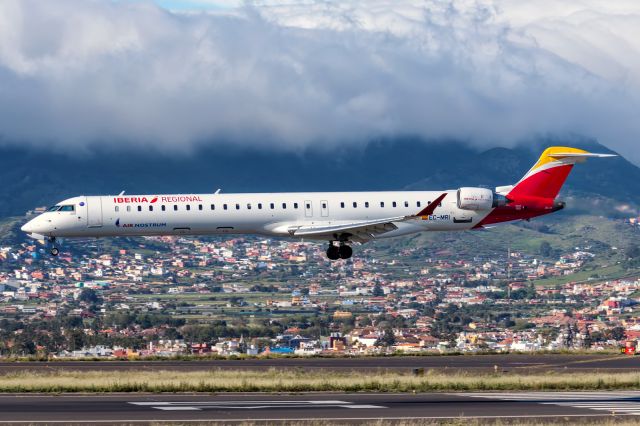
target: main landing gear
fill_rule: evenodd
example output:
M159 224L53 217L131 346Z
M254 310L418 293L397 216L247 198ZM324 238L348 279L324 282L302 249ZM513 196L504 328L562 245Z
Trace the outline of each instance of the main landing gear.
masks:
M56 243L56 238L54 237L49 237L48 239L48 243L51 245L50 250L50 254L53 256L58 256L58 255L60 251Z
M330 241L330 243L326 253L329 260L333 260L344 259L348 259L352 256L353 252L352 248L344 243L345 242L340 242L339 246L334 245L334 241Z

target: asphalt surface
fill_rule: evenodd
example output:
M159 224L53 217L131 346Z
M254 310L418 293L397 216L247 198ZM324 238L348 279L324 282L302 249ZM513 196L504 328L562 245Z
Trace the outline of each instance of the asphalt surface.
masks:
M625 371L640 370L640 356L612 355L480 355L478 356L422 356L382 357L326 358L290 358L226 360L164 361L65 361L43 362L0 362L0 374L17 371L86 370L108 371L113 370L160 370L191 371L217 369L260 370L271 368L294 368L335 371L405 370L419 368L439 370L450 369L456 370L491 371L497 367L500 371L530 371L566 370L587 371L595 370L604 371Z
M224 423L254 421L276 422L286 420L317 420L351 422L378 419L455 419L466 418L517 419L570 418L575 419L603 417L637 417L640 421L640 392L535 392L518 393L505 393L362 394L316 393L290 395L274 394L174 395L65 395L53 396L31 395L0 395L0 424L15 423L70 423L101 424L167 422L219 422Z

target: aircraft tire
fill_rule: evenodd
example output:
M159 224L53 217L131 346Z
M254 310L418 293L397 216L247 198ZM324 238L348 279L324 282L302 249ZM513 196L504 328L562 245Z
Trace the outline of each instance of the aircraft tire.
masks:
M59 249L55 247L53 247L52 249L51 247L50 254L53 256L57 256L59 253Z
M343 245L339 247L339 255L341 259L348 259L352 257L353 251L351 247L347 245Z
M326 253L329 260L336 260L340 259L340 249L334 245L330 245Z

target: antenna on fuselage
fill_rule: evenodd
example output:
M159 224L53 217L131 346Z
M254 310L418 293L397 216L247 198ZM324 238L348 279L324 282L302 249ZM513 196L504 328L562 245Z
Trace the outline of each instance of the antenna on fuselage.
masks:
M220 193L221 192L221 188L219 188L215 191L214 195L216 195Z
M122 192L117 195L120 196L121 196L125 194L125 190L122 190L124 191L120 191Z

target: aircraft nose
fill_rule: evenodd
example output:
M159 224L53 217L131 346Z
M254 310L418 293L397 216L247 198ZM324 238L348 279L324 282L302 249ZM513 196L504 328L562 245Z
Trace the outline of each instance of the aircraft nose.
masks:
M29 234L34 232L34 230L33 225L31 221L29 221L21 227L21 231L22 231Z

